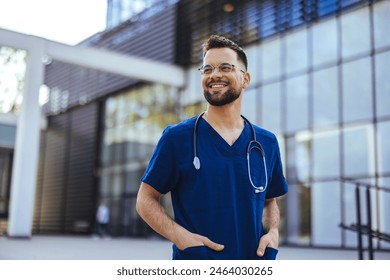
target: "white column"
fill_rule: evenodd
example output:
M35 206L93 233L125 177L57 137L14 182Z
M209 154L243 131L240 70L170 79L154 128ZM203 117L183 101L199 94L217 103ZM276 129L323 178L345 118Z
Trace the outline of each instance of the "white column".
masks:
M37 40L37 38L32 38L31 40L27 39L29 48L27 56L27 66L26 71L22 106L18 118L14 158L12 174L10 205L10 212L8 228L8 234L10 237L27 238L31 237L34 208L39 149L41 110L39 104L39 90L44 80L44 67L42 60L45 49L45 40Z

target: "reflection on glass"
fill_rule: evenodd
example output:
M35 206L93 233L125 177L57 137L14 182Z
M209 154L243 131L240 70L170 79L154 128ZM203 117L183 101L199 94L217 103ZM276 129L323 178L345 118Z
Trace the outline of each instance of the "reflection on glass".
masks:
M125 188L125 192L129 194L131 194L137 192L140 184L139 178L142 176L141 172L138 170L130 170L126 172L125 177L126 175Z
M261 52L261 46L259 45L255 45L254 47L250 47L246 49L245 50L249 62L248 67L248 72L250 72L251 78L251 82L250 80L251 85L255 85L261 82L261 76L259 67L259 63L261 63L259 56Z
M302 182L309 180L310 174L310 170L311 156L310 158L311 150L311 135L306 133L307 132L300 132L302 133L297 133L295 137L296 139L296 148L295 146L296 151L295 153L296 157L295 161L297 169L297 176L299 181Z
M337 24L336 19L331 19L321 23L315 24L312 29L313 45L313 66L317 66L322 64L331 63L336 63L338 56L338 51L337 47L338 43L337 29Z
M276 199L279 207L280 215L280 241L281 243L285 243L287 240L288 234L287 215L287 211L286 207L287 201L286 196L283 196Z
M295 137L289 137L287 140L287 181L292 183L301 182L305 182L309 179L310 175L310 170L311 162L310 158L311 150L311 137L309 133L301 132L303 133L296 134Z
M345 64L344 63L343 70L343 118L345 122L368 120L372 120L373 115L372 106L372 83L371 74L372 72L370 58L365 58Z
M146 167L148 161L163 130L167 125L179 122L179 91L163 85L147 85L129 91L119 95L108 98L105 105L105 117L104 138L102 149L100 191L100 198L104 198L111 203L112 219L110 227L115 234L146 234L149 229L142 224L139 217L133 209L135 204L134 200L140 184L140 179ZM130 210L128 202L132 199L132 207ZM132 211L133 215L129 213L122 214L127 211ZM130 219L130 222L123 219Z
M257 97L258 91L260 91L255 89L251 89L246 91L244 97L243 96L242 109L242 115L243 115L249 120L254 123L257 123L256 114L256 108L258 108Z
M110 195L111 183L111 176L110 174L106 172L102 172L102 174L100 178L100 189L99 187L100 193L100 197L106 197Z
M309 120L308 115L309 111L308 88L308 75L304 75L289 79L286 82L286 96L287 118L287 132L289 133L301 130L306 130L308 127L308 122Z
M339 120L338 113L338 100L339 96L338 87L337 68L335 67L324 69L324 70L313 72L313 104L314 118L313 122L315 128L318 128L330 125L334 125L338 124Z
M374 10L373 14L374 18L374 36L375 48L378 49L390 46L389 25L390 27L390 1L382 1L374 4L373 6Z
M201 102L204 100L203 91L201 83L201 75L198 69L200 65L197 67L191 68L187 73L187 83L186 87L183 91L183 93L181 97L181 102L183 106L184 106L195 103Z
M286 139L283 134L275 133L275 135L279 144L280 154L282 162L283 168L283 173L286 174L286 167L287 167L285 163L286 163Z
M355 185L353 184L348 183L342 183L343 191L342 203L346 206L343 208L343 212L342 223L347 226L352 226L350 225L356 224L356 212L355 189ZM345 242L346 246L351 246L356 247L357 245L357 234L354 232L347 230L344 231Z
M376 100L376 110L378 118L383 117L390 116L390 111L389 107L390 103L390 81L389 77L390 57L390 52L384 52L386 53L377 54L375 57L375 66Z
M263 127L272 131L276 133L281 132L282 128L281 119L281 83L272 83L274 84L265 85L262 89L262 104L260 112L261 116L262 124Z
M155 144L159 139L164 128L169 124L177 123L179 120L178 108L179 104L178 92L168 87L160 85L154 85L150 86L145 86L117 96L109 98L106 103L105 118L104 147L109 146L114 148L125 143L127 147L122 149L120 153L123 156L125 148L126 153L125 160L113 160L117 163L122 163L126 160L143 159L148 158ZM106 148L103 148L103 155L105 154ZM105 157L103 156L103 162L105 162Z
M386 191L380 191L379 194L378 202L379 216L379 222L378 229L380 232L389 234L390 232L390 202L389 204L390 198L390 192ZM382 177L378 180L379 182L379 186L384 187L389 190L390 190L390 177ZM381 248L383 248L390 249L390 244L389 242L381 241L380 244Z
M302 245L306 245L310 243L311 227L311 188L301 184L297 185L293 184L289 184L289 194L285 198L287 201L287 210L285 214L286 215L288 232L287 237L288 243L293 244Z
M311 209L313 217L312 222L312 244L315 246L341 246L341 229L339 225L341 221L341 212L340 199L341 201L340 183L336 182L320 182L312 184L312 198Z
M105 121L106 127L104 140L106 145L128 141L132 141L144 143L156 143L166 125L179 122L178 104L179 100L177 91L162 85L153 85L139 88L131 91L131 92L114 97L109 98L106 103L106 116Z
M292 33L286 36L286 55L287 53L286 60L287 64L286 65L286 74L288 75L294 73L298 71L305 71L308 66L308 49L307 30L303 28L302 30Z
M342 33L342 55L344 59L349 57L366 53L368 54L370 50L370 32L369 9L368 8L364 9L360 9L356 11L349 13L344 14L341 18Z
M264 81L272 79L278 78L282 75L281 66L281 43L280 39L276 39L271 41L266 41L262 46L262 55L261 55L263 63L262 64L262 72Z
M122 172L115 172L112 174L111 186L111 197L120 197L122 193L122 191L125 186L123 180L123 176Z
M338 131L332 131L319 133L314 134L313 141L313 175L314 179L325 178L332 178L340 176L340 154L339 135Z
M206 106L207 106L205 101L197 103L188 105L183 108L184 119L187 119L192 117L196 115L198 115L202 112L206 110Z
M378 123L377 130L377 136L378 166L378 170L379 174L389 174L390 172L390 140L389 142L390 136L390 121L386 121L388 122L382 122Z
M346 128L343 133L344 161L344 177L353 177L355 176L360 177L370 176L374 175L375 160L374 145L374 140L373 129L372 125L365 125L356 127Z
M122 233L122 228L123 204L121 203L122 199L120 198L112 198L109 200L110 216L110 233L114 235L118 235Z

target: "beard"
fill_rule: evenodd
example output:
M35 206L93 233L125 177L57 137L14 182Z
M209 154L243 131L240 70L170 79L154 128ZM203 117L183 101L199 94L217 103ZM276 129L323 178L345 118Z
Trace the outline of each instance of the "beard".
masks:
M225 93L221 93L221 91L216 91L213 93L209 92L211 91L204 90L203 94L206 100L210 105L217 106L223 106L229 104L233 102L239 98L241 94L241 91L235 90L231 88L229 88Z

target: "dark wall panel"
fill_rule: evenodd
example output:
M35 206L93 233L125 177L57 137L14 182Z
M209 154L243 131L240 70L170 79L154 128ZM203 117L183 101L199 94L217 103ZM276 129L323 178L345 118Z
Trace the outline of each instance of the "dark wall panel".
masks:
M68 169L69 171L65 207L65 227L67 232L83 232L87 231L93 227L95 207L95 190L98 186L95 186L95 174L97 151L97 135L98 113L98 106L94 103L72 111L71 120L72 132L69 138L70 144Z
M50 117L48 129L41 135L40 164L38 174L34 221L33 231L41 233L67 233L90 232L94 224L96 178L95 174L98 140L97 134L98 128L98 106L96 102L57 116Z
M64 196L65 192L64 191L67 174L66 165L63 164L67 161L67 142L66 142L68 126L68 115L60 115L49 120L49 128L41 140L45 142L44 151L41 150L41 157L40 161L43 166L42 181L38 180L38 185L39 185L36 202L36 209L38 209L39 215L34 218L40 222L36 225L40 232L44 232L48 233L53 232L62 232L62 227ZM41 158L43 154L45 158Z

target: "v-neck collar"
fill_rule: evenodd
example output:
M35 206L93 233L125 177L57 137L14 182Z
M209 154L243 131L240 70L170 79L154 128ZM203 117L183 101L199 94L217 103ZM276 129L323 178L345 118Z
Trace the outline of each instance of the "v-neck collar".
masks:
M204 127L209 131L209 135L211 135L219 146L225 148L223 149L232 150L236 150L240 148L243 145L247 144L248 133L250 133L249 125L245 120L244 123L244 127L241 132L239 136L234 142L231 146L204 118L201 118L200 122L203 127Z

